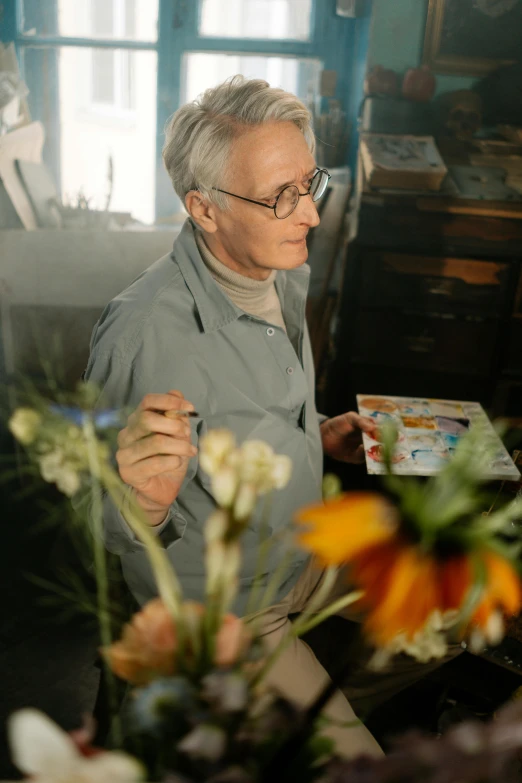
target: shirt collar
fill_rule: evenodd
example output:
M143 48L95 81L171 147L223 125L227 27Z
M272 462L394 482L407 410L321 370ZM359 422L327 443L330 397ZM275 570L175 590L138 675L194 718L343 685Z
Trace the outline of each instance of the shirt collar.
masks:
M241 317L245 313L231 301L216 283L201 257L195 238L196 227L189 217L185 222L180 233L174 242L173 259L177 262L183 278L193 297L204 333L216 331ZM307 294L310 272L308 265L304 265L295 270L278 272L275 283L281 302L285 323L294 321L298 312L303 309ZM297 307L297 302L302 303L302 307Z

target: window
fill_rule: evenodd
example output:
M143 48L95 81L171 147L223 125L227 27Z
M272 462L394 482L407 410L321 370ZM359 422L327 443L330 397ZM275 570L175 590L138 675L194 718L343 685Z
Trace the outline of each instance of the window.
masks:
M19 37L22 67L30 91L29 102L33 117L42 120L46 127L45 157L52 170L64 202L74 205L84 196L92 209L104 209L108 206L115 212L129 213L144 224L155 221L155 197L157 89L157 41L150 40L157 35L158 1L152 0L24 0L22 30L27 32Z
M268 39L293 40L310 40L311 32L311 18L312 4L311 0L229 0L225 3L221 0L201 0L199 32L202 36Z
M186 53L183 71L185 75L182 93L182 102L193 100L206 89L236 74L240 73L249 78L261 78L276 86L298 95L305 100L312 101L318 92L322 63L318 60L267 55L209 52Z
M135 110L135 78L133 53L127 50L93 49L91 53L91 101L94 106L107 107L123 111ZM136 0L91 0L91 26L93 38L114 38L133 39L135 35L135 24Z
M144 223L171 216L181 208L161 162L162 130L171 115L181 104L236 73L259 78L297 94L310 106L318 107L321 70L337 71L337 96L348 109L350 81L357 44L356 21L336 16L334 0L3 0L17 7L19 23L16 41L25 78L30 89L29 102L33 117L44 121L47 138L45 155L65 198L75 201L80 193L96 208L105 208L109 186L106 175L112 164L111 210L128 212Z

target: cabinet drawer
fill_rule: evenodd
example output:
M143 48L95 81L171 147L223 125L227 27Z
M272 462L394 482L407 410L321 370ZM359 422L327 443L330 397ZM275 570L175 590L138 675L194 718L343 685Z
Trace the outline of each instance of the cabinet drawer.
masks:
M447 372L485 376L490 372L499 326L498 322L479 319L427 316L401 313L395 310L382 311L360 310L353 341L352 359L361 362L436 372Z
M443 258L394 253L367 253L362 260L362 274L361 291L362 303L371 306L388 306L440 313L461 313L484 316L497 316L503 311L509 278L509 265L504 263L453 258Z

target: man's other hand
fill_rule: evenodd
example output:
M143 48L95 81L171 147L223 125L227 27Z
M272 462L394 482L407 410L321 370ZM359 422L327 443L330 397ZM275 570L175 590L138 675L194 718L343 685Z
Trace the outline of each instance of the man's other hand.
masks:
M364 462L364 447L362 441L362 432L366 433L371 436L377 436L377 428L375 423L372 419L361 416L354 412L349 412L326 420L321 424L321 434L323 447L325 454L340 461L357 464Z

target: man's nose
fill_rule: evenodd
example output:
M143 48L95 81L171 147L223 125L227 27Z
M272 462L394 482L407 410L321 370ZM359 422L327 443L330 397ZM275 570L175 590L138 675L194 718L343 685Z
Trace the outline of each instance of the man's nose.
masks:
M301 222L306 224L312 228L320 224L320 219L316 205L309 193L308 195L300 197L296 210L299 211L298 217Z

